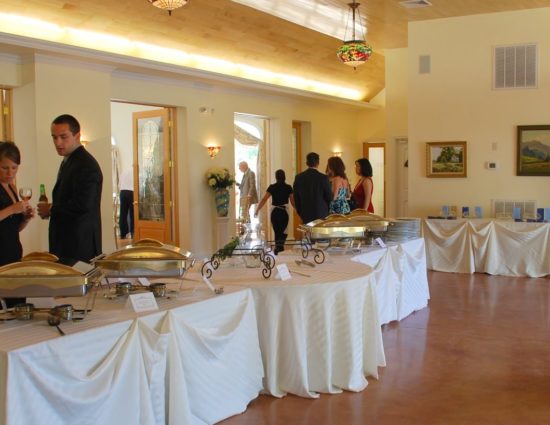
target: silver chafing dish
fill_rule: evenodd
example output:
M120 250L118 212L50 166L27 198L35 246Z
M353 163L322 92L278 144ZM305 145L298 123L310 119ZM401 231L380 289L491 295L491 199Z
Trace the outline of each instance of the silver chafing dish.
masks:
M369 213L365 210L358 209L347 215L334 214L330 215L323 220L316 220L304 225L299 226L299 230L303 232L307 238L313 241L336 239L346 239L350 238L357 239L367 239L371 234L385 232L388 228L389 224L388 220L379 216Z
M79 296L84 296L99 277L98 271L94 269L85 274L71 267L58 263L58 257L52 254L44 252L34 252L23 257L22 261L0 267L0 298L38 297Z
M135 243L112 253L108 255L102 255L92 260L95 266L100 269L105 277L123 277L127 278L150 277L183 277L186 271L194 265L194 259L190 252L181 250L176 247L166 245L153 239L143 239Z

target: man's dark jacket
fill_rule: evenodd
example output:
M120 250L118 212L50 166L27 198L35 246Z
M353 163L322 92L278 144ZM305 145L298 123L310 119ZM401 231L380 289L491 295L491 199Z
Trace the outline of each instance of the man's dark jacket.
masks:
M308 169L296 175L293 186L295 205L298 213L304 224L317 219L324 219L328 214L329 208L329 204L332 199L332 195L331 186L328 177L314 168L308 168Z
M67 158L61 167L52 194L52 203L49 228L49 251L64 260L79 260L88 262L102 252L101 227L101 214L100 207L103 175L100 168L94 157L83 147L79 147Z

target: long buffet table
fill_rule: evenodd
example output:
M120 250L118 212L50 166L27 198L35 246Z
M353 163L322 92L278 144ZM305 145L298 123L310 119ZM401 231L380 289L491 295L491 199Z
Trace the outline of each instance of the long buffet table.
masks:
M234 288L224 296L214 297L201 289L188 291L188 295L176 300L161 300L161 311L150 314L131 313L118 301L98 299L93 312L81 322L65 322L60 325L67 336L60 336L55 327L50 327L45 319L22 323L8 322L0 325L1 422L7 424L196 424L213 423L245 410L248 403L257 396L262 387L263 370L259 348L254 303L250 289ZM76 306L83 300L69 299Z
M481 272L496 275L541 277L550 274L550 223L519 222L487 219L459 219L455 220L429 219L423 221L423 234L426 245L427 265L429 269L447 272L468 273Z
M214 284L224 286L225 294L216 296L207 290L197 272L188 272L179 298L159 300L160 312L136 314L124 308L123 301L98 298L95 308L84 321L62 323L66 336L61 336L43 320L0 323L0 412L0 423L11 424L56 423L87 424L135 423L144 424L211 424L245 410L247 405L262 390L277 397L290 393L306 397L317 397L319 392L336 393L345 390L360 391L367 386L366 376L378 377L378 367L385 365L380 323L401 319L413 311L425 307L429 297L427 285L423 239L382 248L372 248L354 255L329 255L324 264L311 268L297 266L294 261L298 256L284 252L277 257L277 264L287 263L292 272L292 280L262 279L259 270L223 265L211 279ZM71 299L71 303L78 307L78 299Z

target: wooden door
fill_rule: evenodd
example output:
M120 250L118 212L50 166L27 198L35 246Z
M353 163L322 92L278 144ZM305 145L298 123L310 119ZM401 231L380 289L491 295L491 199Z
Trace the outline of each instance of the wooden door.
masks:
M171 122L169 109L165 108L148 111L133 113L134 172L134 213L135 221L134 230L135 234L134 239L152 238L164 243L175 244L174 234L172 230L173 204L171 197L171 158L170 154Z

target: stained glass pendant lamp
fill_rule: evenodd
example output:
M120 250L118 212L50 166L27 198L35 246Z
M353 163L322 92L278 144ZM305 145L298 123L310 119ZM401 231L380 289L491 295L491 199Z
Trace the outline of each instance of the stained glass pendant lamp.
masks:
M344 41L342 46L338 49L337 54L338 58L345 64L351 66L355 69L359 66L363 64L369 59L373 52L372 47L365 42L364 35L358 34L356 32L356 15L357 17L359 27L361 28L361 20L359 12L360 3L358 3L354 0L353 3L347 3L351 10L352 20L352 25L351 38L347 38L347 27ZM362 33L362 30L358 31Z

